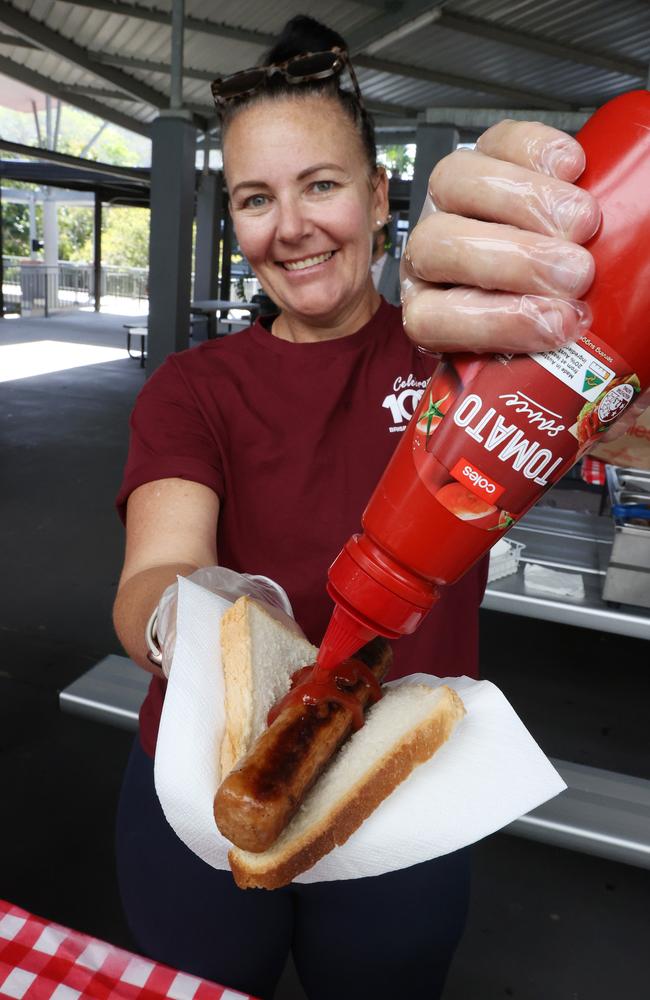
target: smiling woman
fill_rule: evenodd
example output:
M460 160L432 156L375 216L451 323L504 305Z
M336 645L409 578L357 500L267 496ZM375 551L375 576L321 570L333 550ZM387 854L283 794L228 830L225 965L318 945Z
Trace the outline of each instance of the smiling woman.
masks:
M386 175L383 168L369 168L361 139L353 123L334 97L292 93L283 101L259 102L238 112L229 126L224 137L224 169L230 195L231 210L240 246L263 286L282 312L271 328L274 336L297 343L344 336L368 322L380 303L370 276L373 232L384 225L388 212Z
M129 656L151 672L144 630L165 588L180 576L219 563L238 573L261 574L281 584L310 643L319 645L332 612L325 589L328 566L360 522L361 513L426 387L437 360L409 338L436 350L459 345L464 350L543 350L574 335L587 314L572 300L590 281L590 255L571 240L586 240L598 222L598 205L572 186L585 161L574 140L542 125L506 122L485 134L476 152L453 153L436 167L429 183L445 209L424 217L411 235L405 269L406 319L375 292L370 271L373 235L386 224L388 208L386 172L377 165L373 129L341 36L307 17L291 20L261 65L214 81L212 89L222 120L224 167L238 243L278 311L239 333L172 356L149 378L132 414L129 458L117 504L127 524L126 556L115 605L115 626ZM376 878L288 886L270 893L237 890L230 873L206 868L172 833L155 798L152 761L165 690L163 677L154 676L141 714L140 734L126 775L118 826L118 862L125 908L140 950L165 963L270 999L290 949L309 1000L415 995L437 1000L462 929L468 899L468 861L465 851ZM396 643L391 679L419 671L445 676L478 676L478 614L487 568L480 563L446 591L415 634ZM430 399L420 433L426 442L447 406L446 388ZM476 521L494 512L467 510Z

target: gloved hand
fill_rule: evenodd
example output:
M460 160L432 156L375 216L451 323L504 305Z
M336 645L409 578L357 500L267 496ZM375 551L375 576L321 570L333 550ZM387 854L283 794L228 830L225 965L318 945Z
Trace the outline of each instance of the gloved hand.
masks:
M601 210L592 195L573 185L585 168L585 155L576 139L544 124L506 120L491 127L480 137L475 150L459 150L442 159L433 170L423 212L408 241L401 265L403 314L406 334L423 348L433 352L467 351L482 352L500 351L518 353L554 349L583 333L590 325L589 309L580 299L590 287L595 272L592 257L581 245L597 232Z
M241 596L247 595L266 604L268 609L285 624L302 634L294 619L290 602L283 589L267 577L238 573L225 567L213 566L199 569L186 579L233 603ZM164 677L169 677L176 641L176 626L178 585L176 581L165 590L158 605L156 627L156 637L162 658L160 663Z

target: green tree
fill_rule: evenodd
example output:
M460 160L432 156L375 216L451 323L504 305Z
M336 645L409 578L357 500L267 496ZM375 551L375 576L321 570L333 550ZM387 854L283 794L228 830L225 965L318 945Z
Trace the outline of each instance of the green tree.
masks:
M149 209L115 206L104 209L102 229L102 263L110 265L128 267L147 267L149 248ZM88 238L79 251L80 255L77 259L91 261L93 257L92 232L91 228Z
M58 209L59 245L59 259L69 261L90 263L93 258L93 236L94 224L93 209L71 205L60 205ZM86 256L88 246L90 250L90 256Z
M7 256L29 256L30 246L29 209L28 204L15 203L4 200L2 208L3 242L3 253Z
M99 119L64 103L61 109L57 150L78 157L93 139L93 143L85 153L85 158L125 166L144 166L150 164L151 144L146 138L111 125L106 126L99 136L94 139L103 121ZM148 211L127 207L105 209L103 227L103 262L127 266L147 267L149 231ZM93 258L93 212L91 208L62 205L58 209L59 231L59 255L61 259L79 262L91 262ZM0 107L0 134L5 139L31 146L45 145L46 111L37 112L41 138L40 144L33 114ZM3 225L4 251L6 255L29 256L29 211L26 205L4 202ZM36 214L37 233L42 237L42 210L37 205ZM27 188L34 186L5 180L4 186ZM17 158L4 153L3 159ZM52 121L57 113L53 108Z
M381 147L378 152L378 157L380 161L387 169L391 177L398 178L407 178L412 176L414 159L410 151L409 146L401 144Z

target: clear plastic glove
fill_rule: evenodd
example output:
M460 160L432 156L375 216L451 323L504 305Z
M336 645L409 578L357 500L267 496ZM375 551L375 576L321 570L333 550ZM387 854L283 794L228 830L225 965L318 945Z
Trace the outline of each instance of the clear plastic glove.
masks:
M594 264L590 253L580 245L594 236L601 219L597 200L573 184L585 168L585 156L577 140L544 124L505 120L487 130L479 139L475 151L459 150L441 160L430 175L428 195L419 222L411 234L401 264L403 316L406 333L424 349L432 352L465 351L482 352L491 351L524 352L550 350L578 337L591 323L588 307L580 300L594 280Z
M246 595L265 603L268 610L285 624L302 635L301 631L294 619L290 602L284 590L272 580L264 576L241 574L222 566L213 566L200 569L187 577L188 580L233 603L240 597ZM162 656L161 666L164 677L169 677L176 641L176 626L178 583L176 582L165 590L158 605L158 613L156 625L156 636Z

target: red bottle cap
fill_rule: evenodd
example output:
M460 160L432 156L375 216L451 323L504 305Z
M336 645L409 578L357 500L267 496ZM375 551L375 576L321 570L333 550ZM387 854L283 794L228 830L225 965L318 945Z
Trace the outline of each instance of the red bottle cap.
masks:
M335 648L340 660L354 652L371 637L379 634L392 639L413 633L439 596L437 586L410 573L402 567L394 565L389 557L364 535L354 535L347 543L330 568L328 576L328 592L337 606L323 641L321 659L326 657L331 663Z

